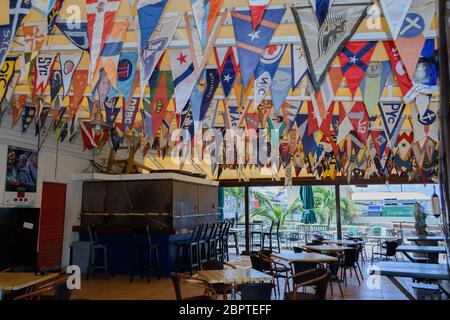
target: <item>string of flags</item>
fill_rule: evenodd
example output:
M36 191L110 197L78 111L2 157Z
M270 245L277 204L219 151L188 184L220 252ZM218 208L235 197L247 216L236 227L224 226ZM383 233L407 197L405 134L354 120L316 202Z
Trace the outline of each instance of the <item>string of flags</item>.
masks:
M59 14L66 3L62 0L50 0L46 12L46 22L20 26L31 8L31 0L10 0L9 24L0 26L0 122L11 109L13 127L22 120L22 134L34 123L39 150L52 131L58 142L73 141L79 132L86 149L101 149L109 139L115 149L129 137L140 142L144 156L151 148L163 157L173 148L194 143L194 136L214 128L216 133L209 137L215 141L215 148L203 146L202 156L220 155L211 164L211 173L218 176L227 168L241 170L248 166L267 168L276 179L279 170L285 170L286 185L303 172L321 179L335 179L338 174L351 178L387 177L393 173L422 181L436 178L439 141L439 107L430 97L438 92L438 78L435 39L427 39L436 9L433 0L379 0L392 40L374 41L350 41L365 16L371 0L356 0L351 4L330 0L310 0L308 5L294 5L290 8L297 24L301 43L271 44L272 38L286 13L287 7L270 7L270 0L248 0L249 9L223 9L223 0L190 0L192 13L164 13L169 0L148 0L128 1L136 18L137 52L122 49L131 23L115 19L121 0L86 0L87 22L72 23L59 20ZM243 129L246 140L256 141L254 150L266 150L270 155L265 162L250 148L244 148L243 154L224 152L225 146L231 143L225 129ZM80 52L76 53L40 52L56 27ZM98 111L103 112L108 129L99 131L92 128L89 121L79 119L82 101L87 99L91 121ZM236 45L228 47L214 46L228 14L232 22ZM182 21L186 27L189 48L169 48ZM9 54L12 41L21 26L24 47L22 55ZM30 84L31 95L12 95L19 80ZM393 90L394 85L400 89L401 99L382 98L385 90ZM169 139L176 129L187 129L191 138ZM161 70L160 64L166 51L169 58L171 70ZM348 88L349 100L335 99L340 88ZM89 70L78 69L84 54L89 60ZM274 150L270 141L275 138L279 141L279 150ZM206 66L212 55L217 68ZM215 94L220 86L224 97L218 99ZM290 66L280 62L289 54ZM278 164L274 172L270 162L276 158ZM89 97L85 92L87 87L93 88ZM231 162L216 161L222 156ZM20 60L20 70L16 70L16 60ZM300 90L301 94L295 97L294 90ZM50 87L49 100L45 92Z

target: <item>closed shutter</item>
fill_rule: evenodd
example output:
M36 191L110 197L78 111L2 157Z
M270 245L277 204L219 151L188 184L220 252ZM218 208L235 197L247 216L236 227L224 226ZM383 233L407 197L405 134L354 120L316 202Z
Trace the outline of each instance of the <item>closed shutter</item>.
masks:
M62 251L64 228L65 211L66 191L66 185L64 184L50 183L44 182L42 191L41 212L39 235L38 262L38 268L43 269L52 269L61 267Z

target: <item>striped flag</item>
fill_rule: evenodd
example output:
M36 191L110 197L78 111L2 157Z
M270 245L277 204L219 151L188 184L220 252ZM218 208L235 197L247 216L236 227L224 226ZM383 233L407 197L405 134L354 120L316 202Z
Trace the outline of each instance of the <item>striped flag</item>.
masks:
M197 78L195 73L191 55L189 50L185 49L170 49L169 52L172 71L174 81L174 87L176 108L176 112L179 114L183 110L187 103L190 97L192 91L196 82Z

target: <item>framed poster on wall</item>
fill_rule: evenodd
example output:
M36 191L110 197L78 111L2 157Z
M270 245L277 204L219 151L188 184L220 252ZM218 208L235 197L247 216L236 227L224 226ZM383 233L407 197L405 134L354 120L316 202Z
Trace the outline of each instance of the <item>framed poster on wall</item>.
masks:
M6 171L5 188L4 203L11 205L33 205L35 202L35 196L37 187L38 155L37 151L12 146L8 146Z

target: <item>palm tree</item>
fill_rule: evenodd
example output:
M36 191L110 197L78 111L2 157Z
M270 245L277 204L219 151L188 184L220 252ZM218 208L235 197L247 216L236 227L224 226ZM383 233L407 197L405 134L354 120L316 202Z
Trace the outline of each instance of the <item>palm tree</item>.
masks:
M320 223L326 223L329 229L332 220L336 211L336 203L335 192L334 190L321 187L315 187L314 190L314 210L316 214L319 219ZM341 216L343 224L350 223L352 218L360 214L357 212L353 202L346 198L341 198L340 202L341 208Z
M258 215L262 217L266 218L272 221L280 221L280 227L282 227L286 218L291 215L296 211L301 211L303 208L299 198L296 198L292 204L286 209L285 209L278 205L274 204L270 198L266 195L260 192L256 191L252 191L252 195L258 200L259 204L258 208L255 208L252 216Z
M244 202L245 192L244 188L242 187L229 187L231 188L226 188L224 189L224 193L225 197L229 197L233 199L234 201L234 205L233 205L235 212L235 218L237 223L239 220L239 212L240 204Z

